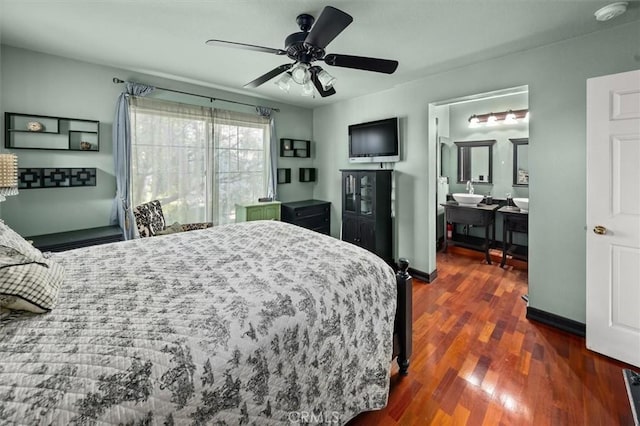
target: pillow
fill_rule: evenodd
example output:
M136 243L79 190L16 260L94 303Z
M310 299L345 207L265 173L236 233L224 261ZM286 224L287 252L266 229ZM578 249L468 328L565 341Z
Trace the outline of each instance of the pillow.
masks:
M8 246L0 245L0 269L7 267L16 265L21 264L25 264L34 263L35 259L29 257L24 255L13 248Z
M44 254L40 251L1 221L0 222L0 245L12 248L16 250L23 255L35 259L41 258Z
M209 228L213 226L213 222L204 222L200 223L195 223L185 224L181 225L181 231L189 231L203 229Z
M183 231L182 227L184 226L178 223L179 222L174 222L173 224L168 226L163 230L156 232L155 235L166 235L181 232Z
M54 307L57 300L58 292L64 276L64 270L62 266L50 260L42 258L30 258L11 248L3 247L0 259L0 307L16 310L23 310L38 313L48 312Z
M158 200L154 200L138 206L133 209L135 219L138 231L139 237L150 237L156 235L157 232L164 230L166 223L163 214L160 202Z

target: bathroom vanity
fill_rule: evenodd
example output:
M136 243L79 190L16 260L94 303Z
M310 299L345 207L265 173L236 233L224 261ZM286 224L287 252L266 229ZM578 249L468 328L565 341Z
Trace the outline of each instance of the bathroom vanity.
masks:
M485 258L488 264L491 264L491 260L489 250L495 238L495 213L499 206L498 204L479 204L476 206L460 206L455 200L442 204L445 210L445 219L447 223L458 224L476 227L485 227L485 232L484 241L478 246L477 239L456 233L456 226L453 227L453 234L451 239L444 238L443 252L446 252L449 244L474 249L479 249L485 253Z
M502 258L500 266L504 267L508 255L516 259L528 261L528 246L518 245L513 243L513 232L528 234L528 212L524 211L517 207L505 206L498 210L503 216L503 234L502 239L503 243Z

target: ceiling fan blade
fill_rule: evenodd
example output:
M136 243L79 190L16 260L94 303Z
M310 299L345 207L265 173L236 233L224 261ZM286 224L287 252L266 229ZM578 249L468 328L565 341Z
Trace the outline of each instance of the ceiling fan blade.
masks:
M329 65L348 68L364 70L390 74L394 73L398 66L398 61L375 58L336 54L327 54L324 58L325 63Z
M255 88L270 80L275 77L288 70L294 65L292 64L285 64L280 66L279 66L254 80L244 85L244 88Z
M318 66L313 66L310 68L311 76L311 80L314 85L316 89L322 97L330 96L336 93L335 87L331 87L327 90L325 90L322 84L319 80L317 74L323 69Z
M311 45L323 49L339 34L354 20L349 14L330 6L326 6L309 33L305 40L305 44Z
M287 53L285 50L272 48L242 43L211 39L213 40L207 40L205 44L212 46L218 46L232 48L238 48L240 49L256 51L264 53L270 53L278 55L284 55Z

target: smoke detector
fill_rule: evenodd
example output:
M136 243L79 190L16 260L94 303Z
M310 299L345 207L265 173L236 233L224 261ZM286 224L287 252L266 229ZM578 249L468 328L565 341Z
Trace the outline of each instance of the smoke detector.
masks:
M595 16L598 21L607 21L612 19L625 13L627 8L628 2L616 2L605 6L601 8L594 13Z

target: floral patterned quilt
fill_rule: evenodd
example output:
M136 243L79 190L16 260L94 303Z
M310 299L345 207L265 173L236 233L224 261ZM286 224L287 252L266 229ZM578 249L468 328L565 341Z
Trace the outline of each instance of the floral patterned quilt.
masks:
M79 249L52 255L67 271L57 306L48 315L17 312L0 316L0 424L107 425L199 425L342 424L360 412L384 407L387 402L397 284L392 269L376 256L353 245L296 226L274 221L257 221Z

